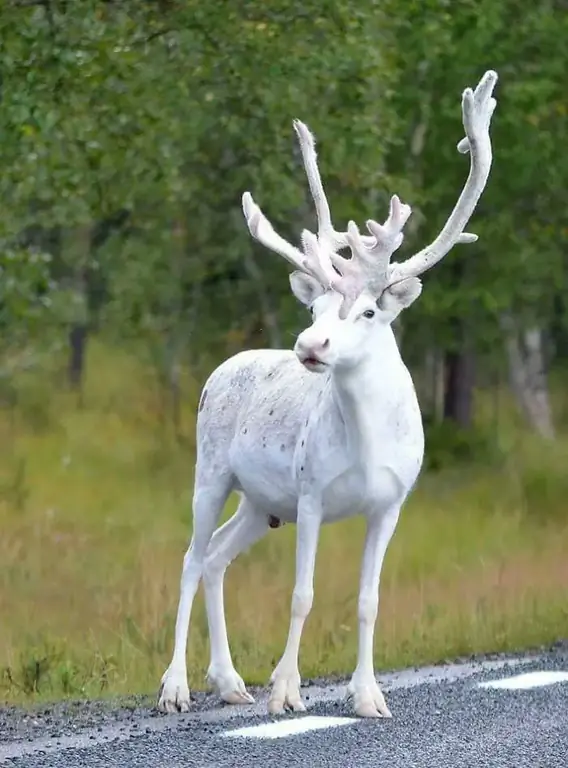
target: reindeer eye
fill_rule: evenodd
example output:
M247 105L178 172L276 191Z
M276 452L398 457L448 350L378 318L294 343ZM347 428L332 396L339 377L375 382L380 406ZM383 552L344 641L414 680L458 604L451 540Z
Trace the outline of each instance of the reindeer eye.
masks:
M372 319L375 315L375 311L370 309L363 312L363 316L368 319Z
M313 305L310 305L308 308L308 310L313 317L314 312L314 308Z

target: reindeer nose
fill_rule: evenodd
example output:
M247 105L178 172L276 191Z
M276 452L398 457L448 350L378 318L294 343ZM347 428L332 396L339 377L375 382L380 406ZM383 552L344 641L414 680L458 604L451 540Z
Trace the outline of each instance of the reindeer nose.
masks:
M325 338L323 341L315 340L303 340L299 339L297 345L298 349L305 353L311 353L316 354L327 349L330 344L329 338Z
M296 345L296 351L301 360L310 359L318 360L320 355L330 347L330 339L327 337L322 340L311 339L307 338L305 339L299 338Z

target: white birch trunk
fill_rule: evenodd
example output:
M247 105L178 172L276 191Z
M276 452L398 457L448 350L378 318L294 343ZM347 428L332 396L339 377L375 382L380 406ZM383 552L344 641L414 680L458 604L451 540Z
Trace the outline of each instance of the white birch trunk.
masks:
M536 325L522 331L511 315L503 315L501 324L504 332L511 386L521 408L532 428L541 436L548 439L554 439L554 432L543 350L543 330Z

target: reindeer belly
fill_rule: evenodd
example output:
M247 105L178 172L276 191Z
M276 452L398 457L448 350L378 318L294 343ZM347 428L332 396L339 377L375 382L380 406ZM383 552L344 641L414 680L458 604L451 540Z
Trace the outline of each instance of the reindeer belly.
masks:
M230 452L230 463L239 488L258 510L274 516L285 522L292 522L296 520L297 512L297 497L296 488L291 470L291 455L294 448L283 442L276 442L272 445L262 439L254 441L241 436L233 441Z
M324 523L333 522L361 514L365 508L365 498L363 476L361 472L356 470L350 470L333 481L325 490L323 496Z

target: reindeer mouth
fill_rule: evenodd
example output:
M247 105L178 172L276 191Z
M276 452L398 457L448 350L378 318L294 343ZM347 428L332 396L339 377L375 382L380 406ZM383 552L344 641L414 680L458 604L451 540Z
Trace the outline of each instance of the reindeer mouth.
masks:
M300 361L305 368L312 371L320 371L324 369L327 365L323 361L316 357L312 356L308 356L300 359Z

